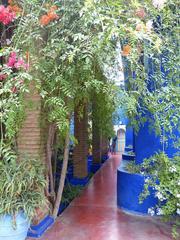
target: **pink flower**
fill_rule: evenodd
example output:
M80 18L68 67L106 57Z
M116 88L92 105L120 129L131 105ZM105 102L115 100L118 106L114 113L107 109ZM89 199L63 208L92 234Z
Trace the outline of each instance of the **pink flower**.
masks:
M6 79L7 75L5 74L0 74L0 81L2 81Z
M13 93L17 93L17 87L15 86L11 88L11 92Z
M135 15L139 17L140 18L144 19L146 17L146 13L144 9L145 8L138 8L135 13Z
M22 58L18 58L18 60L15 64L15 66L14 64L15 68L20 69L18 68L23 67L24 69L25 64L24 60Z
M10 57L15 58L17 58L17 56L16 52L11 52L10 55Z
M25 63L25 61L21 58L19 57L17 60L17 56L16 52L12 52L10 55L9 60L8 58L7 66L11 68L15 68L18 69L22 68L26 70L28 70L29 66L29 65Z
M20 80L19 83L21 85L25 84L24 83L24 80Z
M5 25L7 25L12 22L15 18L16 16L15 12L10 11L10 10L7 6L7 8L2 5L0 5L0 22L1 22Z
M16 52L12 52L10 55L9 59L8 60L7 66L11 68L14 68L15 66L17 57Z
M23 69L28 70L29 66L30 65L26 64L22 58L18 58L18 61L16 62L14 66L16 66L14 67L18 69L22 67Z

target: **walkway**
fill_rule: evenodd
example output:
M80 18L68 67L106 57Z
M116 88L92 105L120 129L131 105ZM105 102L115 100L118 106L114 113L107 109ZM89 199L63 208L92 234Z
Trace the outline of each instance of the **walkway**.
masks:
M124 213L116 207L116 170L120 162L120 156L115 156L106 162L101 169L95 176L79 198L75 199L71 204L62 214L57 220L53 227L40 239L45 240L171 240L170 228L166 225L161 223L156 219L149 217L134 216Z

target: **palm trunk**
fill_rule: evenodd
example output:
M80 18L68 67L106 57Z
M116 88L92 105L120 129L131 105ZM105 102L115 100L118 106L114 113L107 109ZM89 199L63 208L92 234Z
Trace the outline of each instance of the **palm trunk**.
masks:
M59 207L61 202L63 192L65 181L67 171L69 155L69 148L70 138L70 134L68 130L66 135L65 142L64 154L62 170L60 179L59 186L56 199L53 211L53 215L52 215L54 219L56 219L58 214Z

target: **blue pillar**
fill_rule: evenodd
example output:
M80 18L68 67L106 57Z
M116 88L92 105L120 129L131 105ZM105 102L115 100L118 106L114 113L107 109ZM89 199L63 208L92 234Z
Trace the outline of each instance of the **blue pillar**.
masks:
M117 171L117 204L121 209L138 214L148 214L148 209L156 206L159 200L155 196L155 190L149 188L150 194L146 200L142 203L143 204L139 203L139 197L143 189L145 182L146 176L139 174L131 173L127 171L126 166L128 162L123 160L120 166ZM137 135L134 136L134 144L136 156L135 160L135 164L139 164L143 163L144 159L150 157L156 153L164 150L168 157L172 157L177 151L173 145L173 140L169 137L164 144L163 140L163 136L157 136L150 121L147 120L143 125L141 125ZM147 67L149 76L150 79L153 74L152 60L148 59L147 63ZM153 80L149 82L149 90L154 91ZM153 116L147 111L144 116L152 120ZM174 129L174 135L179 136L179 132L178 129ZM161 68L162 74L165 74L162 67Z
M133 148L133 143L134 145L133 136L134 138L133 134L134 136L133 132L133 128L132 127L127 125L126 128L126 137L125 144L126 142L126 147L131 147L132 150Z
M148 158L155 154L156 152L164 150L161 142L160 141L160 137L156 135L154 131L150 131L149 125L151 125L147 122L142 126L141 126L137 134L135 134L135 146L136 158L135 163L137 164L141 164L145 158Z
M134 148L135 147L134 144L134 131L133 127L129 125L128 121L127 120L126 128L126 132L125 139L126 137L125 144L126 142L125 147L125 151L122 155L122 159L124 160L128 160L133 161L135 159Z
M177 150L173 145L173 141L171 138L167 139L163 147L163 141L162 137L156 135L155 130L154 130L150 128L150 124L151 123L147 122L142 126L141 126L137 135L135 135L135 145L136 157L136 161L135 159L136 164L141 164L145 158L149 158L156 153L164 150L164 151L171 159L177 151ZM174 130L174 135L178 136L179 134L178 130Z

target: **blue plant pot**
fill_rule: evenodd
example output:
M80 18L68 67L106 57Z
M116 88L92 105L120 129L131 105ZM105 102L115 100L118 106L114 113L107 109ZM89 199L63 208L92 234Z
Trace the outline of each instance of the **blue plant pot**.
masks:
M58 211L58 216L68 207L69 203L61 203Z
M133 151L133 148L131 147L125 147L125 152L129 152Z
M51 216L49 215L47 216L40 221L42 222L40 222L36 225L31 225L31 227L29 229L27 236L33 238L40 238L54 223L54 218Z
M87 162L88 160L88 173L90 173L91 172L92 160L91 158L88 158Z
M145 180L147 176L141 175L142 174L131 173L126 170L127 161L123 161L120 166L117 170L117 203L118 207L128 212L135 214L143 215L147 215L148 213L148 209L154 207L158 204L158 200L155 196L155 192L156 191L151 188L149 188L150 195L141 203L139 202L139 198L144 188Z
M122 154L122 159L125 160L130 161L134 161L135 159L135 155L132 155L127 152L126 152Z
M102 158L102 163L106 162L109 158L109 156L107 155L103 155Z
M101 164L97 163L98 164L92 164L91 167L91 171L92 173L96 173L101 167Z
M28 218L27 218L23 212L20 212L16 217L16 226L13 226L13 217L10 215L0 215L0 240L25 240L27 236L28 229L30 225Z
M89 181L89 177L88 176L84 178L76 178L74 177L70 179L70 183L75 186L80 185L81 186L85 186Z

